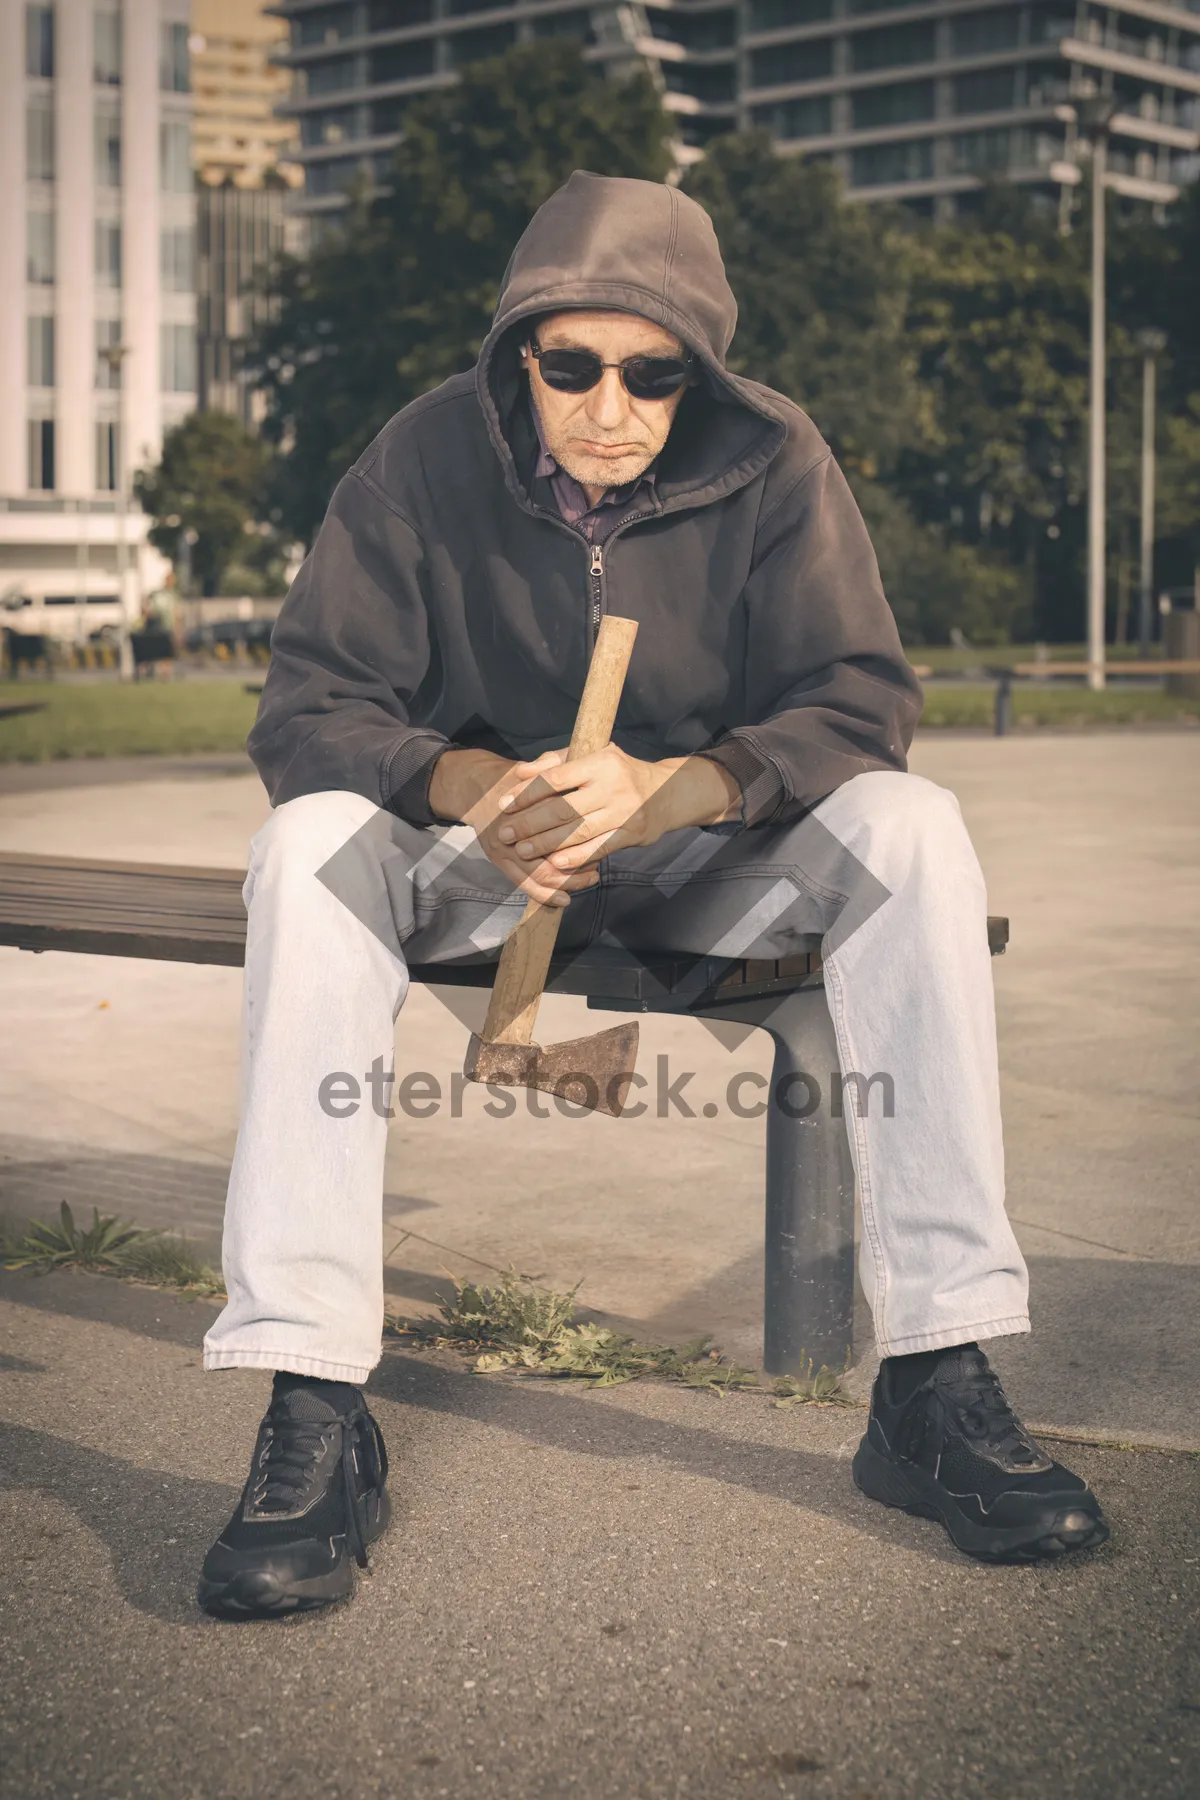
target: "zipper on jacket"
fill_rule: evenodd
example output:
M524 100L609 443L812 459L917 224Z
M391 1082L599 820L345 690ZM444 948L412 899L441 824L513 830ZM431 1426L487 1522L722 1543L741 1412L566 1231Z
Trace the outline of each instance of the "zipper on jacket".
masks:
M592 546L590 564L591 614L591 637L594 644L599 628L603 611L603 558L601 545L597 543Z

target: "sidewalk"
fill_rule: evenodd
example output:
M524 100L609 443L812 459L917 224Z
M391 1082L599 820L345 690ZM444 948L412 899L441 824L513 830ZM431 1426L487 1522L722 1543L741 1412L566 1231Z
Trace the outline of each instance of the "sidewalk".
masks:
M1113 1543L1090 1557L1048 1569L990 1568L958 1556L938 1527L874 1505L851 1487L848 1457L863 1425L861 1411L776 1411L764 1396L714 1396L645 1383L602 1391L473 1375L452 1360L390 1349L370 1388L391 1455L398 1515L353 1606L283 1624L220 1625L198 1613L192 1598L198 1559L232 1507L268 1384L260 1374L201 1375L197 1344L211 1309L92 1276L0 1277L0 1346L9 1423L0 1428L0 1506L10 1569L0 1606L0 1755L6 1790L27 1800L149 1795L181 1800L518 1800L768 1800L1190 1800L1200 1768L1200 1664L1193 1635L1198 1592L1194 1457L1073 1447L1069 1458L1105 1497Z

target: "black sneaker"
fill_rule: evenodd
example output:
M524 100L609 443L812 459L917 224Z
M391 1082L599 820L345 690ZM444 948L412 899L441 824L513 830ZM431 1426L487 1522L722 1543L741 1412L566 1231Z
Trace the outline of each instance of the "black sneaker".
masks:
M205 1559L197 1594L201 1608L223 1618L273 1617L316 1608L349 1596L355 1585L354 1564L367 1569L367 1546L384 1532L391 1513L386 1487L387 1457L382 1435L359 1390L348 1385L277 1375L271 1403L260 1427L247 1483L236 1511Z
M983 1353L973 1344L931 1353L913 1373L914 1358L884 1359L874 1385L868 1427L851 1466L856 1485L870 1497L917 1515L939 1519L960 1551L990 1562L1017 1563L1047 1560L1104 1543L1110 1534L1098 1502L1084 1481L1046 1456L1017 1419Z

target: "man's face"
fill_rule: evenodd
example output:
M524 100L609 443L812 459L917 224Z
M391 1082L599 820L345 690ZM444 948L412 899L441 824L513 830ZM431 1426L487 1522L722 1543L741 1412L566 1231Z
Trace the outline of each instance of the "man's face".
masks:
M527 342L522 348L522 366L527 369L545 440L557 463L597 499L607 488L623 486L643 473L664 446L684 389L660 400L637 400L626 391L619 367L606 367L597 386L581 394L566 393L547 386ZM607 364L617 364L633 356L678 357L685 353L679 340L663 328L637 315L602 311L567 311L542 318L534 334L540 349L588 350Z

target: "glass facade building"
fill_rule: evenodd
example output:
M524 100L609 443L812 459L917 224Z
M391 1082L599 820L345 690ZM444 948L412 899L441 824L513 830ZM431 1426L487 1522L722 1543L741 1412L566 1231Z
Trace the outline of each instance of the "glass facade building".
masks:
M306 183L297 204L312 215L338 208L355 177L382 182L411 98L453 80L462 64L536 37L574 37L597 63L613 67L638 59L652 71L677 122L678 158L684 164L720 132L761 126L773 135L781 152L817 155L835 162L852 193L863 199L898 199L940 216L954 213L987 178L1011 178L1066 211L1077 180L1073 102L1096 91L1115 94L1119 103L1109 161L1117 182L1130 197L1160 204L1197 171L1195 130L1200 123L1200 0L1007 0L647 0L646 4L579 4L577 0L282 0L271 8L290 28L282 60L292 74L291 112L298 121Z

